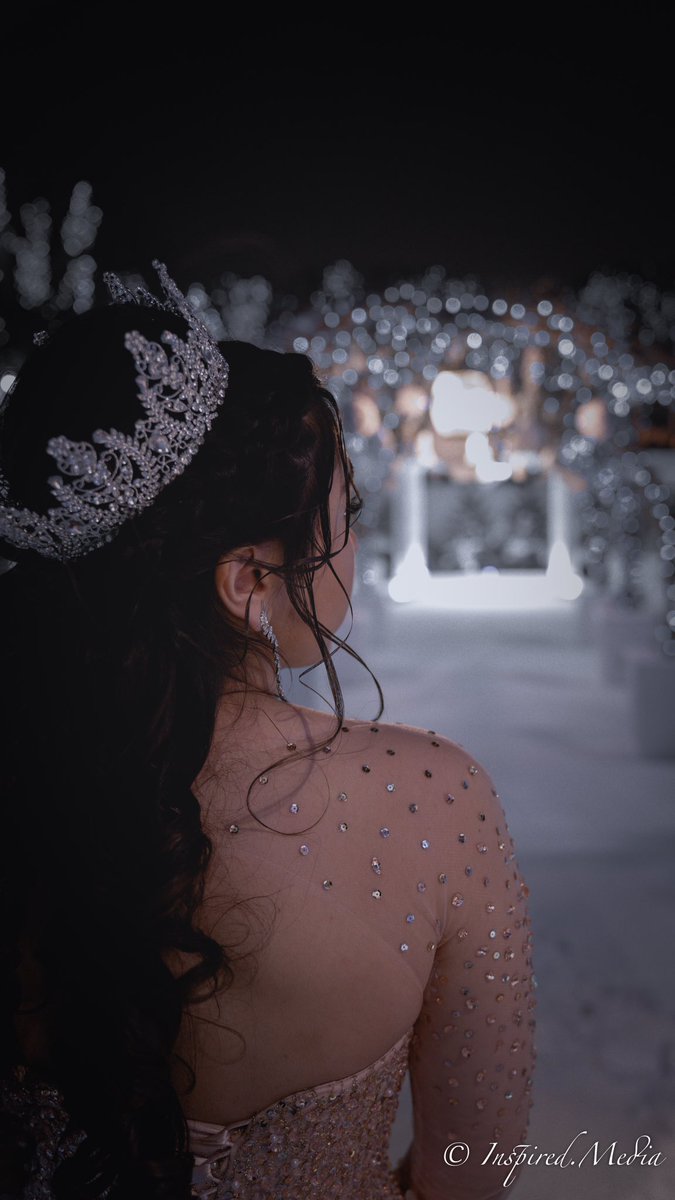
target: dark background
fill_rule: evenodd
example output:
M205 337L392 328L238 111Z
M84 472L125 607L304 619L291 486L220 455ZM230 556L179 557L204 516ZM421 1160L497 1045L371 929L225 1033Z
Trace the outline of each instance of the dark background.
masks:
M201 7L159 10L51 5L26 7L3 18L1 166L6 169L9 209L42 194L49 200L57 224L76 181L86 178L104 215L93 253L101 269L150 271L150 259L161 257L182 286L196 278L210 287L222 272L263 273L278 289L302 292L320 283L322 266L347 257L375 288L440 262L450 276L474 275L487 285L530 283L581 285L593 270L632 271L668 289L675 283L672 170L671 30L588 23L588 15L473 9L464 27L439 13L383 10L382 29L354 9L291 10L284 18L255 9L252 27L234 35L226 23L233 10ZM423 15L428 32L409 30Z

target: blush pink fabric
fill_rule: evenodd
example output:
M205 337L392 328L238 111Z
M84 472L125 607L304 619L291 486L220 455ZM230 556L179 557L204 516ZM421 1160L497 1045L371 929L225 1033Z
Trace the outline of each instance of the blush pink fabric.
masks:
M503 1179L509 1169L480 1164L494 1141L506 1152L526 1137L534 1060L534 993L528 891L518 866L501 799L487 770L466 749L437 733L408 726L346 720L329 753L315 752L313 768L303 780L293 777L287 790L271 777L252 794L250 807L274 829L261 828L243 805L223 814L221 847L230 885L242 896L274 896L276 917L269 940L257 955L260 1004L244 1033L252 1054L239 1083L254 1081L273 1102L236 1122L189 1121L195 1164L192 1195L207 1200L300 1200L311 1196L348 1200L487 1200L504 1194ZM400 1090L408 1069L414 1109L414 1137L400 1175L389 1161L388 1148ZM443 1159L447 1145L463 1140L470 1149L468 1162L451 1168ZM222 1068L223 1111L235 1111L236 1077ZM218 1074L209 1096L209 1112L218 1104ZM332 1081L297 1088L296 1080L326 1080Z

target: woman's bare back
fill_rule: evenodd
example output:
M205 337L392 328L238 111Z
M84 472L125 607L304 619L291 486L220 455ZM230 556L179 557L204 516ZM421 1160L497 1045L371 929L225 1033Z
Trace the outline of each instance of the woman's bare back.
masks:
M304 749L307 735L321 742L335 726L334 717L301 709L298 717L287 710L268 741L240 743L240 768L229 769L226 786L216 778L196 788L216 850L204 909L210 931L232 944L234 983L220 998L187 1011L176 1049L192 1063L198 1079L193 1094L184 1095L186 1073L177 1067L175 1080L187 1118L230 1126L290 1094L356 1073L382 1056L409 1028L416 1027L410 1059L412 1089L430 1142L422 1154L457 1130L512 1130L515 1141L527 1124L527 1083L533 1062L531 973L524 883L519 876L499 797L488 774L461 746L434 732L397 724L347 720L329 751L319 750L293 768L272 771L250 791L250 808L278 833L259 826L246 808L245 794L257 768L283 755L286 739ZM233 910L235 898L257 898ZM245 1046L225 1025L244 1035Z

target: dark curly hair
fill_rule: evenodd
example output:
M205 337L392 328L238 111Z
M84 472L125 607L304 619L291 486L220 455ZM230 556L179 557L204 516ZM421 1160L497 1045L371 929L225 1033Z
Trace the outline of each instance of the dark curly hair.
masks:
M314 572L333 558L328 500L336 465L343 471L352 516L360 503L335 397L323 386L308 357L226 340L220 345L231 369L225 401L195 458L152 504L122 525L109 543L67 564L0 542L0 553L16 564L0 577L4 749L0 761L1 799L0 1078L23 1060L16 1022L22 999L18 968L26 951L40 968L42 1040L31 1068L60 1089L74 1128L86 1131L86 1141L54 1172L54 1195L74 1200L111 1195L129 1200L188 1200L193 1162L184 1114L169 1074L183 1011L206 981L214 995L234 978L226 949L195 924L213 848L192 786L208 756L224 681L246 681L247 654L270 654L269 644L229 616L213 584L216 565L233 547L280 538L284 564L259 563L282 576L292 605L313 631L335 703L336 727L322 745L336 737L345 710L327 639L367 666L353 649L318 621L312 587ZM55 468L45 444L54 435L89 441L95 427L131 432L142 411L136 393L134 360L124 345L124 332L132 327L156 342L165 328L187 337L183 318L142 305L104 306L67 319L51 339L28 355L1 418L0 445L12 503L43 513L56 503L46 481ZM0 1119L0 1194L19 1194L30 1146ZM174 949L202 960L176 978L164 957Z

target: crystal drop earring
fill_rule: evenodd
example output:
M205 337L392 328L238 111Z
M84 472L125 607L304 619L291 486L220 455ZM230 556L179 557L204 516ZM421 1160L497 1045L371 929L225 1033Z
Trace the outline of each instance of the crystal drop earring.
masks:
M283 690L280 670L281 672L281 666L278 648L278 641L268 616L265 606L262 604L260 616L260 628L264 635L270 642L273 648L277 691L279 698L284 701L288 701Z

